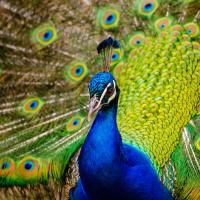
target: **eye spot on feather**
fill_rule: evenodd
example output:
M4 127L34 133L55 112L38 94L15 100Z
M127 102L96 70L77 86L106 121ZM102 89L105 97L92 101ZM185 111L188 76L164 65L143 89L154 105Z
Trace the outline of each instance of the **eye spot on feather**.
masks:
M132 37L131 35L128 42L128 46L132 49L132 48L140 46L144 43L145 37L143 33L135 33Z
M3 163L1 167L2 170L6 169L10 167L10 163L8 162L3 162Z
M159 4L158 5L158 0L137 0L136 5L137 5L139 14L140 14L147 17L151 16L158 8Z
M39 112L43 106L44 102L38 97L30 97L28 98L23 101L22 102L20 108L22 112L22 113L27 114L35 114Z
M26 170L30 170L34 168L34 163L32 161L28 161L24 163L24 169Z
M120 17L120 13L116 10L113 8L102 8L104 9L99 9L98 14L97 12L97 16L98 22L101 27L102 28L107 30L116 28L116 26L117 28L119 23Z
M25 179L33 179L37 177L38 175L39 168L39 164L38 160L35 160L37 159L31 157L27 157L27 158L22 159L18 165L17 169L17 173L22 177Z
M15 165L14 161L10 158L4 158L0 159L0 176L9 175L7 174L11 175L11 174L14 170L15 169Z
M76 68L76 72L75 72L77 76L80 76L82 74L83 70L84 69L80 66Z
M144 5L144 10L148 12L152 10L154 6L152 3L148 3Z
M121 61L123 57L123 51L120 49L114 49L112 54L111 59L110 66L112 67Z
M38 105L38 101L33 101L30 105L31 110L32 109L35 109Z
M118 53L114 53L112 56L112 61L116 61L114 60L118 59L119 56Z
M115 15L113 14L109 15L108 15L106 19L106 23L108 24L112 24L115 19Z
M74 116L68 119L66 125L66 131L69 132L73 132L79 130L81 128L84 121L84 117L80 115L75 115L77 116Z
M46 23L39 26L40 27L35 28L31 34L31 39L32 43L36 46L37 49L41 49L49 45L54 42L58 38L57 31L53 23Z
M73 121L73 125L76 126L79 122L77 119Z
M166 27L165 24L161 24L160 27L160 29L164 29Z
M192 23L188 23L184 25L184 30L185 28L186 34L187 34L191 37L195 37L199 35L200 31L198 24L191 22Z
M173 19L166 17L162 17L164 18L161 18L155 21L155 24L154 24L157 31L160 32L166 30L170 27L172 20Z
M50 30L46 31L43 35L43 39L44 41L48 41L52 38L53 34L52 30Z
M88 74L88 69L85 63L81 62L74 62L70 64L68 65L70 66L66 66L65 69L64 73L65 75L65 79L68 80L69 80L69 79L73 81L78 82L84 79Z
M141 43L140 39L139 41L138 39L136 42L136 45L140 45Z

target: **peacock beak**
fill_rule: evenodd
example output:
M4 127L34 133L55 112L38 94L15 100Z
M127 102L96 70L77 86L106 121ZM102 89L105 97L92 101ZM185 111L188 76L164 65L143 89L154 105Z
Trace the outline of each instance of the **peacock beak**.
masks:
M101 104L95 94L90 100L89 105L88 120L90 122L94 114L98 109L99 111L99 109L101 106Z

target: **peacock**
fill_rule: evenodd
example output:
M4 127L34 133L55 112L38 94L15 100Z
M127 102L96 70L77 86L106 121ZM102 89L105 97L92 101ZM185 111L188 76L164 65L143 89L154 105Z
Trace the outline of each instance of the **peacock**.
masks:
M69 0L26 0L0 0L0 7L0 139L0 199L69 199L69 191L77 191L69 188L79 188L81 183L79 177L78 170L87 163L79 153L87 135L91 132L96 120L95 115L89 123L87 117L91 90L88 94L88 82L96 77L96 73L101 71L102 62L110 65L111 79L116 81L116 88L120 88L120 92L116 120L123 142L127 144L126 153L132 148L141 155L150 168L161 188L175 199L181 199L196 200L200 199L200 119L199 115L200 89L200 29L199 25L200 13L200 0L123 0L115 1L104 0L100 1L82 0L73 1ZM97 55L96 50L97 44L110 36L120 41L121 48L106 49ZM106 138L99 138L99 142L110 143ZM132 158L127 156L127 162L132 162ZM129 185L128 179L124 186ZM106 151L111 154L110 149Z
M77 187L70 192L70 200L108 200L112 199L119 200L125 199L128 200L139 199L143 200L148 199L152 199L172 200L171 196L163 186L150 162L150 159L146 157L144 153L133 146L122 143L122 139L117 126L116 120L118 104L118 99L120 94L120 90L113 76L108 71L108 66L112 51L109 50L108 58L104 58L104 72L97 73L92 79L89 84L90 100L88 118L90 120L93 114L98 111L97 115L87 136L81 150L79 158L79 168L80 178ZM103 41L98 47L100 52L102 48L119 47L118 42L110 37L108 39Z

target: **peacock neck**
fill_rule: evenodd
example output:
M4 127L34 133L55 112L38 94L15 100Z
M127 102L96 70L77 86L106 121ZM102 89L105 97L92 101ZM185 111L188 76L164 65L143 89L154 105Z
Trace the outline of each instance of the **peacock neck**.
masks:
M115 98L112 103L111 102L108 106L104 107L98 112L92 128L89 134L90 143L97 142L97 150L102 156L109 155L111 159L112 158L116 159L117 156L119 156L121 146L122 142L121 137L119 133L116 120L118 103L118 98Z
M106 178L113 169L113 165L118 166L120 165L120 157L121 153L122 140L118 130L116 120L118 101L118 97L116 97L110 104L102 108L98 113L88 134L80 154L79 161L80 174L87 177L87 173L94 173L94 177L97 179L96 172L104 174ZM116 167L115 170L119 170Z

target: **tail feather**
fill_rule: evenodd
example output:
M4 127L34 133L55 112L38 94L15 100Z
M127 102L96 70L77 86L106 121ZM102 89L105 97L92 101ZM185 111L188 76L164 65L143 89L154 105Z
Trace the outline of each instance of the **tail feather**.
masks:
M199 183L200 175L199 167L200 165L200 154L199 147L197 143L197 142L200 137L199 125L199 121L200 117L198 115L194 120L187 124L183 130L183 134L182 141L178 146L176 150L173 154L172 156L173 164L175 168L176 174L175 191L177 198L182 199L191 199L191 200L195 199L195 200L199 199L200 195L199 191L200 187L200 181Z

